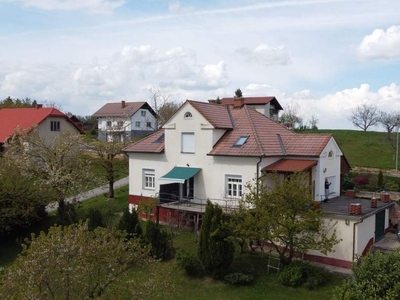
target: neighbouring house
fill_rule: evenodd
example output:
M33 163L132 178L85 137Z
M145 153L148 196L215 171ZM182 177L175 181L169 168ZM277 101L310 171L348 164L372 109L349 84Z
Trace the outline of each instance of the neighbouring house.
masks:
M8 139L16 133L25 132L29 132L32 128L37 127L39 136L49 142L51 141L63 131L69 131L78 134L83 134L83 132L75 122L65 114L55 108L49 107L44 108L41 104L36 104L36 106L32 108L6 108L0 109L0 150L4 149Z
M107 103L92 115L98 119L98 138L101 140L105 140L110 142L115 141L130 141L135 137L147 135L157 129L156 114L155 112L147 102L130 102L123 101L116 103Z
M222 105L228 105L232 107L239 105L246 105L252 108L270 118L278 122L279 112L283 109L277 100L273 95L269 97L243 97L239 98L235 97L229 98L224 98L220 99ZM209 100L210 103L216 103L216 100Z
M156 208L149 214L154 214L158 221L199 228L207 199L219 204L226 212L237 208L239 200L246 191L246 184L268 172L275 172L282 178L299 171L306 173L312 190L312 199L321 202L323 208L334 207L341 194L340 185L341 174L349 171L350 167L342 151L331 134L297 134L265 115L271 112L268 108L261 113L241 100L234 99L234 104L224 105L187 100L160 130L126 148L125 152L129 155L129 208L137 208L144 202L157 200ZM361 254L366 249L371 238L375 241L374 228L371 228L369 219L384 218L384 228L387 229L388 219L387 206L382 205L361 216L369 221L360 222L359 216L350 215L348 206L346 211L327 211L327 221L336 218L339 237L343 239L328 256L313 251L307 258L327 263L350 267L352 253ZM330 184L328 197L331 201L325 204L325 182L326 178ZM264 179L264 184L273 185L270 179ZM141 217L149 217L143 211L139 210ZM275 98L274 109L280 107Z

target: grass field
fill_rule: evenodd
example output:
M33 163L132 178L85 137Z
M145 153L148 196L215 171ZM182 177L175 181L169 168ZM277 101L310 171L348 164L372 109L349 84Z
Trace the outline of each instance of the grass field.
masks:
M392 149L387 140L387 134L383 132L365 132L353 130L318 130L316 131L311 131L315 133L331 133L341 148L352 167L361 167L383 169L394 169L395 165L394 154ZM311 133L308 130L303 133ZM396 139L396 137L393 133L393 138Z
M141 290L142 299L186 299L201 300L228 299L233 300L252 299L274 299L278 300L291 299L305 299L309 300L330 299L332 295L334 288L342 283L343 279L333 275L328 283L324 286L310 291L303 288L291 288L283 286L277 281L277 273L273 272L267 275L268 256L253 252L247 252L242 254L236 253L234 262L231 267L231 273L243 267L253 267L255 271L256 279L252 285L246 286L235 286L229 285L222 281L216 281L209 278L190 278L186 276L182 270L177 267L174 260L163 262L152 263L132 270L119 280L107 294L112 299L126 299L133 294L135 290ZM197 248L197 243L194 239L193 234L188 232L181 232L174 241L177 248ZM114 298L116 294L120 298Z

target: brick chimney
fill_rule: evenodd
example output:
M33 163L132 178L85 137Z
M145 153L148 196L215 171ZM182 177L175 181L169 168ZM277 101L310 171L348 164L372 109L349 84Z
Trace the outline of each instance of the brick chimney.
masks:
M126 104L124 100L122 100L121 103L121 108L123 108L127 105Z
M244 104L244 98L234 98L234 108L241 108Z
M41 104L35 104L35 109L39 109L43 107L43 105Z

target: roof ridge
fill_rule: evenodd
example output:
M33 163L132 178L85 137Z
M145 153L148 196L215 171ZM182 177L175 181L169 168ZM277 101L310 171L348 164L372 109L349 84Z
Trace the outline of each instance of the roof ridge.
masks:
M249 109L247 105L244 105L244 109L247 117L248 117L249 121L249 123L253 132L255 139L257 143L257 144L262 156L265 156L265 153L261 143L259 139L258 134L255 128L252 118L251 118Z

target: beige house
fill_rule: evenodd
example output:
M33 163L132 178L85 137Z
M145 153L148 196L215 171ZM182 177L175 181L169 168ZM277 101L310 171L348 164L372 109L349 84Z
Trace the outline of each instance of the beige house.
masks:
M68 116L57 109L49 107L44 108L39 104L32 108L10 108L0 109L0 150L3 149L6 142L14 133L24 131L22 132L28 131L37 126L39 136L50 142L63 131L69 131L78 134L84 133L82 131Z

